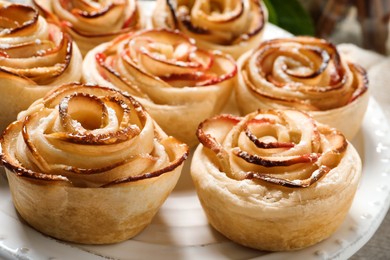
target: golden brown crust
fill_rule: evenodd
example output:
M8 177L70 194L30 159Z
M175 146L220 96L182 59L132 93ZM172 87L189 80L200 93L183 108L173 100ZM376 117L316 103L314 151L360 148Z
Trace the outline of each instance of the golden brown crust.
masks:
M78 47L72 41L69 35L62 32L59 27L51 23L46 22L33 7L0 1L0 9L1 15L4 19L3 29L0 34L0 110L3 111L0 115L0 132L10 123L15 120L18 112L27 108L33 101L44 96L53 86L67 82L77 81L81 79L81 72L77 67L82 60Z
M54 237L69 241L90 244L102 244L118 242L133 237L147 225L174 187L180 175L183 163L188 154L188 147L174 138L167 136L151 118L137 101L128 95L115 90L94 85L84 85L77 83L71 83L55 89L42 99L37 100L29 109L20 113L19 120L10 125L4 132L1 142L1 160L6 169L15 206L22 217L37 230Z
M63 27L66 32L69 33L79 46L83 57L90 50L101 43L110 41L119 35L123 34L135 29L139 29L143 27L143 23L137 0L127 0L95 2L91 3L90 1L80 0L75 1L71 0L62 1L56 0L52 1L42 0L33 0L34 4L43 16L47 19Z
M267 10L260 0L253 0L223 1L213 2L201 0L193 1L183 1L159 0L153 13L152 22L154 28L163 28L178 29L196 40L200 47L211 50L219 50L231 55L236 59L245 52L256 46L260 43L264 27L267 21Z
M352 202L361 174L361 162L359 156L351 144L347 142L341 133L327 126L319 124L303 113L295 110L256 111L238 120L232 121L225 116L208 119L198 130L201 143L196 150L192 160L191 173L199 198L211 225L227 237L240 244L262 250L280 251L300 249L314 244L330 236L343 221ZM254 136L249 136L247 132L248 127ZM255 139L263 144L259 146L256 145Z
M140 232L149 224L159 208L175 185L180 174L180 170L172 171L157 178L147 179L142 185L137 182L123 186L117 186L109 188L77 188L66 186L38 184L29 179L18 176L6 169L7 175L11 189L14 204L19 213L32 227L45 234L62 240L86 244L107 244L119 242L132 238Z
M236 98L239 109L242 114L246 114L260 108L275 109L293 108L307 111L317 120L323 123L328 124L340 130L350 139L355 135L359 128L368 104L368 81L366 72L360 66L347 62L338 52L334 45L324 40L310 37L293 37L295 38L277 39L264 42L257 48L243 55L238 62L238 72L236 88Z
M83 80L118 89L128 92L141 102L161 127L168 133L187 143L191 146L197 143L195 132L197 127L201 121L220 112L227 102L232 90L236 69L235 61L229 56L218 51L209 52L198 48L194 40L177 31L162 29L156 30L144 30L120 36L113 41L99 46L86 55L83 65Z

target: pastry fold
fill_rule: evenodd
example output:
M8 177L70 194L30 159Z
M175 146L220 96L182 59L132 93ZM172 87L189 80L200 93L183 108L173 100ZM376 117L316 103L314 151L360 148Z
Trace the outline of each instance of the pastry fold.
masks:
M201 121L220 112L229 99L233 86L236 67L234 60L229 56L217 51L209 52L198 48L193 40L178 31L161 29L157 30L146 30L130 33L119 37L109 43L103 44L90 51L83 62L83 81L91 82L128 92L138 100L165 131L192 146L198 142L195 135L197 127Z
M66 32L70 34L77 43L83 56L90 50L99 44L110 41L119 35L133 30L140 29L143 25L142 17L137 0L110 0L100 1L78 0L33 0L34 4L45 18L56 23L64 28Z
M46 22L32 7L0 1L0 20L1 24L0 35L0 132L10 123L15 120L18 112L27 108L33 102L37 99L42 97L55 86L73 81L77 81L81 79L81 71L76 67L83 61L78 48L72 41L69 35L63 33L56 25Z
M20 113L18 119L5 130L1 142L1 159L6 171L14 204L21 217L29 224L42 233L67 241L90 244L103 244L119 242L133 237L146 227L174 187L180 175L183 163L188 154L188 147L174 138L167 136L137 101L125 94L118 91L94 85L68 84L56 89L42 99L37 100L29 109Z
M300 249L315 244L328 237L339 227L348 212L361 176L361 160L355 149L338 130L316 122L306 113L294 110L260 110L243 117L221 115L204 121L199 127L197 134L201 143L196 149L191 164L191 174L201 203L211 225L228 238L240 244L257 249L276 251Z
M152 24L154 28L163 28L178 29L196 40L200 47L211 50L219 50L231 55L236 59L245 52L255 47L260 43L264 27L267 21L267 11L265 6L261 0L206 1L206 0L187 1L179 0L175 1L165 0L157 0L156 7L152 16Z
M277 39L264 42L257 48L244 54L238 61L238 72L236 88L236 98L239 110L243 115L259 109L281 109L292 108L307 111L318 121L341 130L348 139L352 139L360 128L368 103L369 96L367 75L364 69L358 65L348 62L339 53L334 45L324 40L310 37L296 37L292 38Z

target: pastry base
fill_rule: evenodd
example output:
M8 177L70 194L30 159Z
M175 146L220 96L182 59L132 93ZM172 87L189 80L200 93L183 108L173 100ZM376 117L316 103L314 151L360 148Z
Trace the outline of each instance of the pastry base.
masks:
M119 242L132 238L144 229L152 220L159 208L173 189L176 184L182 168L182 164L172 172L164 173L158 177L115 185L105 188L85 188L71 187L60 182L54 182L41 181L19 176L6 169L14 205L21 217L30 225L37 230L45 234L61 240L85 244L107 244Z
M335 232L347 215L360 179L361 165L359 157L355 149L350 144L338 167L334 168L322 179L315 184L307 188L287 188L266 183L262 184L256 183L250 180L239 180L231 179L217 169L207 155L207 149L200 144L195 152L192 163L191 173L200 201L210 223L213 227L228 238L242 245L257 249L271 251L281 251L301 249L317 243L325 239Z

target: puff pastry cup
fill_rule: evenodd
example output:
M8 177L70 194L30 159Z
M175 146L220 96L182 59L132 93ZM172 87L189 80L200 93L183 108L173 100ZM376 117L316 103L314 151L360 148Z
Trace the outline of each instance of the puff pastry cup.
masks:
M196 40L198 45L202 48L213 50L219 50L231 55L236 59L245 52L257 46L261 41L268 14L266 7L261 0L206 1L206 0L185 1L181 0L158 0L152 16L152 26L155 28L163 28L178 29Z
M165 29L154 29L135 32L121 36L109 43L103 44L90 51L85 58L83 65L83 81L91 82L129 92L133 96L143 105L162 128L168 133L187 143L191 146L197 143L195 132L200 122L207 118L219 113L227 102L232 91L236 69L235 61L229 56L217 51L209 52L198 48L193 40L179 32Z
M37 99L42 97L56 85L72 81L77 81L81 79L81 71L76 67L82 62L82 58L78 49L69 36L61 32L60 28L50 23L48 23L38 14L36 10L28 6L13 4L4 1L0 1L0 20L1 24L0 33L0 132L10 123L15 120L18 112L27 108L33 102Z
M197 134L201 143L195 151L191 165L191 174L201 203L211 225L228 238L242 245L258 249L275 251L300 249L314 244L330 236L343 221L350 207L361 176L361 160L355 149L339 131L316 122L306 113L295 110L259 110L242 117L222 115L204 121L199 127Z
M293 108L307 111L318 121L332 126L342 131L348 139L352 139L359 129L367 107L369 98L367 74L364 69L357 65L349 62L341 56L334 45L324 40L310 37L296 37L292 38L277 39L264 42L257 48L244 54L237 62L238 69L237 82L235 90L238 107L243 115L261 109L278 109Z
M143 20L137 0L109 0L101 1L79 0L33 0L34 4L45 18L54 22L62 26L72 37L77 43L83 56L90 50L99 44L110 41L119 35L143 27Z
M74 242L90 244L102 244L119 242L133 237L148 225L157 211L174 187L180 175L183 163L188 153L188 147L174 138L167 136L137 101L123 93L103 87L77 84L68 84L56 89L42 99L37 100L29 109L21 113L18 120L11 124L4 132L1 142L1 160L5 167L14 204L21 217L29 224L40 232L59 239Z

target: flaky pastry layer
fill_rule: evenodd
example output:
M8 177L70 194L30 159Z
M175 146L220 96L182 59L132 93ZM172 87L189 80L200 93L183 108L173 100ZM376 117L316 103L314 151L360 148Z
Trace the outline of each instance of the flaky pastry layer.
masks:
M235 90L238 107L243 115L259 109L285 109L292 108L307 111L318 121L341 130L348 139L352 139L360 128L369 101L368 82L365 70L356 64L350 63L339 53L334 45L324 40L310 37L292 37L294 38L277 39L264 42L255 49L244 54L238 61L238 69L237 82Z
M2 15L2 25L0 31L0 131L4 130L7 125L16 119L17 113L25 109L37 99L42 97L55 86L74 81L79 81L81 78L81 72L78 67L82 60L80 52L76 44L72 42L70 36L62 32L59 27L51 23L46 22L44 18L38 15L38 12L32 7L0 1L0 8Z
M208 1L203 0L189 1L182 1L158 0L152 16L152 24L154 28L163 28L178 29L196 40L200 47L209 50L218 50L231 55L237 60L244 52L256 47L260 43L262 36L268 17L268 13L264 4L259 0Z
M188 153L188 147L174 138L166 135L139 103L128 95L115 90L94 85L68 84L56 89L42 99L37 100L29 109L19 114L19 119L7 127L0 144L1 160L6 169L13 201L18 212L25 221L40 232L56 238L68 241L89 244L105 244L119 242L133 237L149 224L159 208L173 189L180 175L183 163Z
M113 0L99 1L77 0L33 0L34 4L42 15L48 20L57 24L62 27L77 43L84 57L88 51L101 44L109 41L120 35L133 30L141 29L144 25L142 14L137 0Z
M230 97L236 73L236 66L234 60L228 55L215 51L206 51L198 48L194 40L177 31L162 29L158 30L145 30L127 34L119 37L109 43L103 44L90 51L83 62L83 81L91 82L128 92L141 102L156 121L167 133L192 146L198 143L195 134L197 127L201 121L220 112Z
M361 162L358 154L351 144L347 142L340 133L325 126L316 123L303 113L291 110L280 112L270 111L255 112L243 118L223 115L205 121L198 130L198 136L202 144L197 147L191 163L191 174L201 203L211 225L228 238L240 244L257 249L274 251L295 250L315 244L331 236L344 220L352 203L361 175Z

